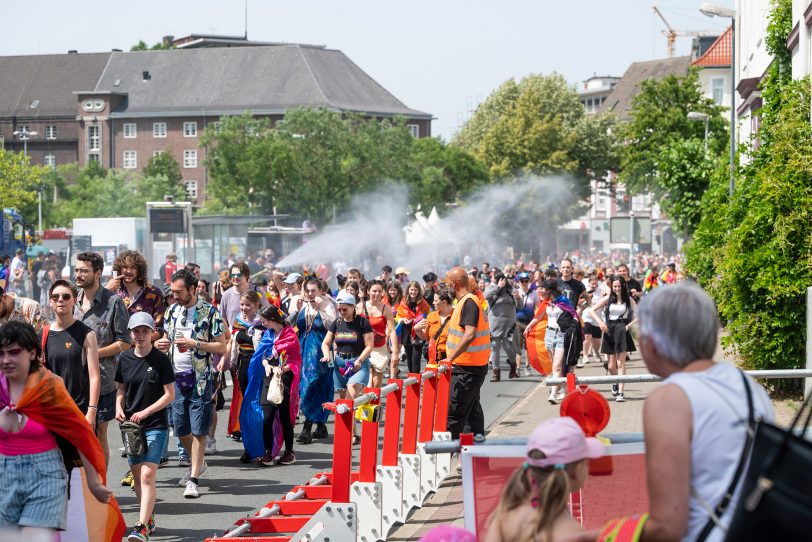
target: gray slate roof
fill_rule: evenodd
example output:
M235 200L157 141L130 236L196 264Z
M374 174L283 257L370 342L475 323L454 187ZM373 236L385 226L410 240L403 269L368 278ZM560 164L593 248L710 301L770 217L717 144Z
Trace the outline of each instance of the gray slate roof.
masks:
M75 90L93 88L112 53L92 53L90 54L69 54L10 56L0 56L0 117L20 116L22 117L75 116L77 109L77 97L71 93ZM40 100L36 110L29 107L33 100Z
M669 75L687 75L691 59L690 55L671 58L632 63L598 110L598 114L612 111L622 120L628 120L633 98L639 93L641 83L650 78L661 79Z
M112 53L104 72L93 90L127 93L128 97L111 116L130 117L176 114L231 114L248 110L254 113L281 113L295 107L321 107L379 115L402 115L414 118L431 118L430 114L408 108L369 76L340 51L294 44L256 47L216 48ZM145 82L141 74L147 70L151 77Z

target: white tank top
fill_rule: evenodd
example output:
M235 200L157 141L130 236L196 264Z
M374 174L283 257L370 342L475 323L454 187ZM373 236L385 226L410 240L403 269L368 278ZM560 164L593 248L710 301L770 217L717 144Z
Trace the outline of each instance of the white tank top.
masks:
M703 372L682 372L673 374L664 380L663 384L675 384L687 395L691 406L693 430L691 440L691 489L688 532L682 541L694 541L709 519L708 507L712 511L729 487L745 443L748 411L746 391L738 369L729 363L719 362ZM753 400L754 416L771 422L774 417L772 405L764 389L750 378L750 384ZM728 526L736 507L740 491L741 482L721 519L722 525ZM706 542L721 542L725 534L717 527L712 530ZM708 505L703 506L700 500Z

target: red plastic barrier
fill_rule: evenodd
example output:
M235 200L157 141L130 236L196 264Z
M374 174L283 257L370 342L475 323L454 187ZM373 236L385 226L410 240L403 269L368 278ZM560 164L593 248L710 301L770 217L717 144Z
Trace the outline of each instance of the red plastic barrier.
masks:
M408 378L417 378L417 382L411 385L406 388L406 405L403 426L403 437L401 449L401 453L406 454L416 454L416 448L419 418L421 378L420 373L409 373Z
M436 376L424 380L423 385L421 401L420 425L418 439L421 444L433 440L434 419L437 391L437 371L436 370L429 370Z
M434 423L434 430L437 432L447 432L448 405L450 394L450 387L452 371L452 363L443 361L440 365L446 367L446 371L437 375L437 396Z
M403 399L403 379L390 379L387 384L398 384L398 389L386 396L385 403L384 440L381 465L386 466L397 466L398 462L398 450L400 442L400 432L401 414Z

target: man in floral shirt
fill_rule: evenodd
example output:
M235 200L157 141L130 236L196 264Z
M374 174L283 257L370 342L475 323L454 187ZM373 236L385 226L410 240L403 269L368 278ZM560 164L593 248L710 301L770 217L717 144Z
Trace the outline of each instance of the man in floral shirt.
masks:
M191 451L192 465L180 482L185 487L184 498L199 498L198 477L205 471L204 452L212 414L211 402L213 390L212 354L225 354L226 342L224 322L218 310L196 295L197 279L189 270L181 269L174 274L170 284L175 303L168 308L164 316L164 328L167 334L154 344L160 350L168 353L173 363L175 375L175 399L172 405L172 417L176 433L187 450Z

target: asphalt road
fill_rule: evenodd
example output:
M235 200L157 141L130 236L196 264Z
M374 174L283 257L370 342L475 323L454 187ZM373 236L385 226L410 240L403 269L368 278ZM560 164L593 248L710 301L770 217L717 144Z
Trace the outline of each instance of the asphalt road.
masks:
M242 451L241 444L225 437L229 401L219 416L217 431L217 454L207 456L208 470L200 479L200 499L185 499L178 481L187 469L177 466L175 439L170 437L170 466L159 469L157 480L157 501L155 509L157 530L151 540L160 541L200 541L209 536L220 535L242 516L251 515L270 500L281 497L295 485L304 483L316 473L331 468L332 454L332 416L328 424L330 438L306 446L295 444L297 463L287 466L259 467L241 464L238 459ZM537 375L496 383L486 382L482 390L482 401L487 427L493 423L541 380ZM128 469L126 461L118 451L120 444L117 427L111 426L108 432L113 455L108 472L111 486L121 506L128 528L132 527L138 520L138 504L133 491L128 487L122 487L119 482ZM226 390L226 399L230 400L231 387ZM295 429L297 436L300 429L298 424ZM356 446L355 457L357 462L358 450Z

